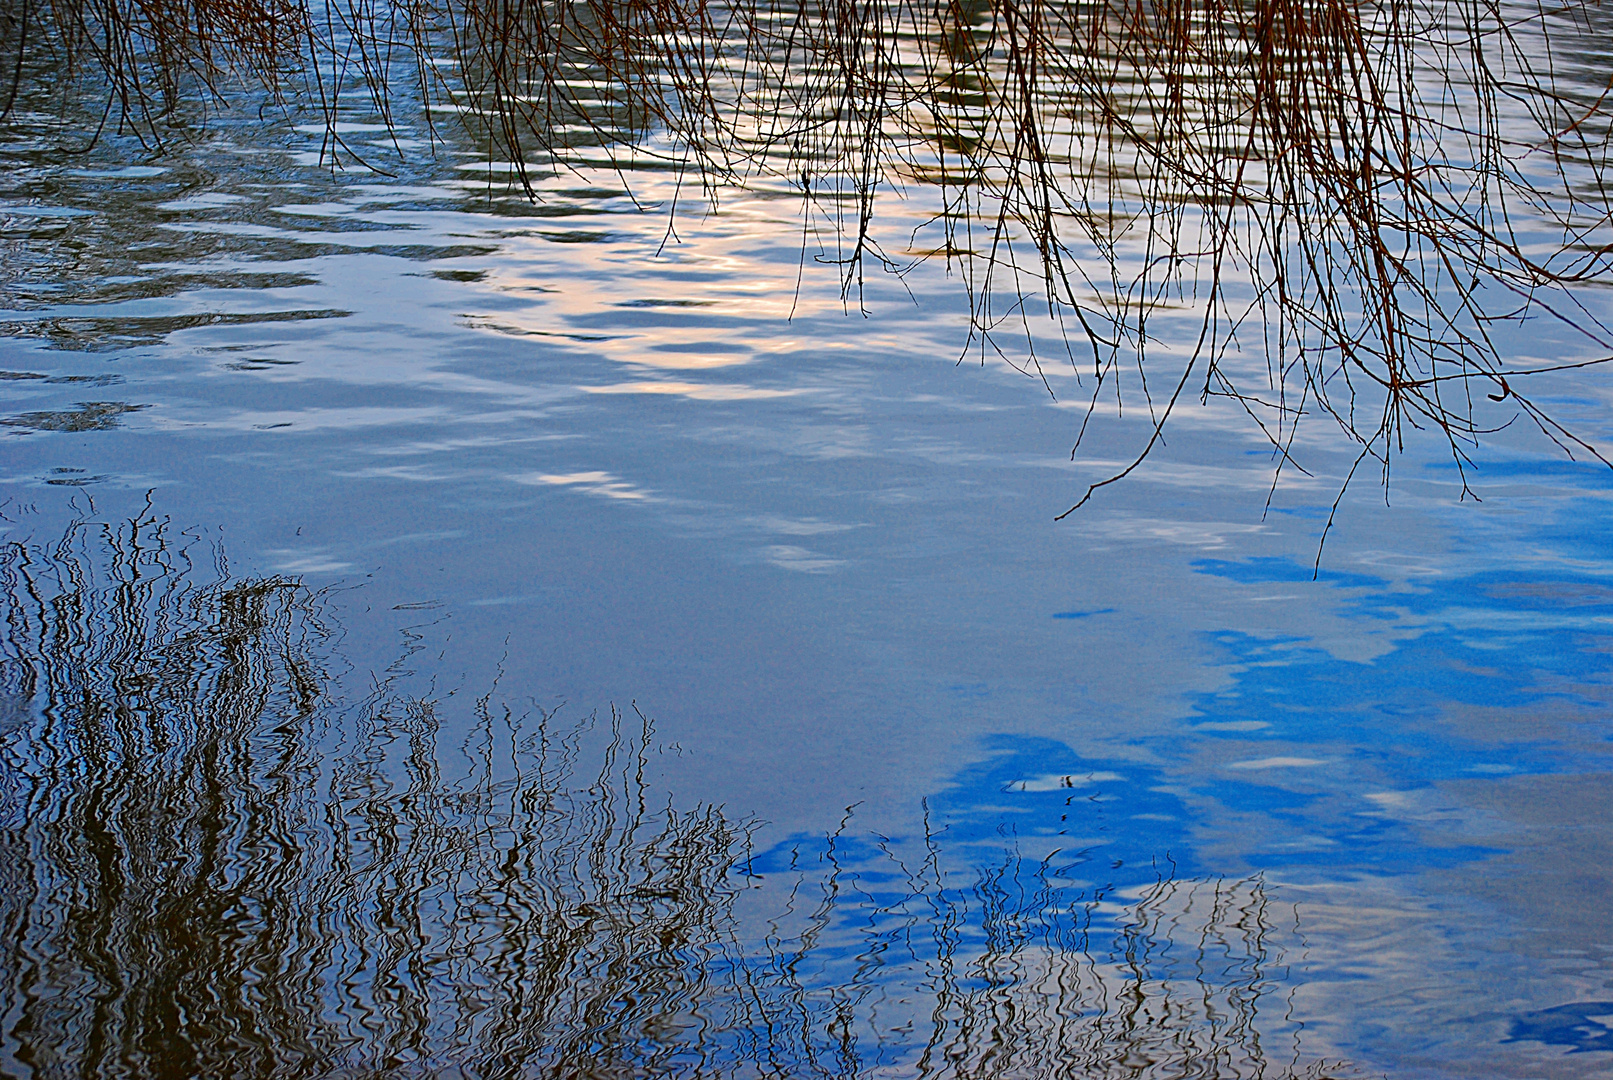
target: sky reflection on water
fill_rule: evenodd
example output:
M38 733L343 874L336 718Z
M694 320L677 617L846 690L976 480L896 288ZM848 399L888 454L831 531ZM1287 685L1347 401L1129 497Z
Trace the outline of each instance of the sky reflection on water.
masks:
M1180 413L1169 444L1145 472L1059 526L1051 514L1135 447L1136 423L1105 414L1074 464L1075 376L1049 370L1059 401L1004 365L955 365L968 317L936 267L871 294L874 318L845 314L833 273L802 276L798 226L785 199L734 194L718 217L690 217L658 258L665 219L637 213L608 176L550 178L538 206L423 166L396 181L318 170L305 140L224 123L205 142L153 164L61 164L36 147L8 149L5 337L0 339L7 556L6 845L5 1069L25 1075L191 1073L227 1055L256 1075L634 1072L764 1075L1039 1075L1078 1062L1088 1075L1607 1075L1613 946L1607 473L1552 460L1507 431L1481 457L1478 505L1458 505L1449 468L1413 456L1397 476L1393 510L1352 498L1312 581L1317 538L1347 459L1320 440L1262 517L1271 462L1225 402ZM1607 434L1608 392L1588 376L1560 381L1555 403L1593 437ZM574 739L562 756L519 738L562 702ZM135 516L170 538L136 552L119 537ZM607 754L654 764L595 783ZM103 731L110 773L75 748ZM633 180L647 199L673 182L648 172ZM50 693L22 674L51 668Z

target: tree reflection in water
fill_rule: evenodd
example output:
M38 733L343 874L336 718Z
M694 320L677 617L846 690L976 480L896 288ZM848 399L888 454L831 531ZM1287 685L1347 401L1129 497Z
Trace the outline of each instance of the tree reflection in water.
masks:
M3 550L3 893L4 1071L37 1076L1101 1076L1325 1075L1286 1023L1278 904L1260 881L1161 881L1122 900L1059 885L1056 869L1006 850L993 865L953 872L937 834L910 845L856 839L848 823L812 851L797 845L789 872L756 873L753 824L706 803L683 806L653 794L653 724L638 712L566 721L557 713L516 714L484 697L458 749L444 745L437 705L385 684L344 705L333 672L337 633L329 595L286 578L233 579L210 545L149 515L116 527L79 521L56 543L11 542Z

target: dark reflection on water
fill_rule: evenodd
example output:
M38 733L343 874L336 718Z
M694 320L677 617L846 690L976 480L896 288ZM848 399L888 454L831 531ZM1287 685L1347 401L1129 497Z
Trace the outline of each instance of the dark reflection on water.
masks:
M0 333L15 337L43 339L53 348L90 352L108 352L143 345L159 344L176 332L202 326L224 326L346 317L352 313L344 310L291 311L261 312L246 315L203 313L183 316L99 318L54 318L0 324Z
M75 433L108 430L118 427L124 414L144 409L145 405L120 402L79 402L72 409L29 412L0 420L0 424L25 431L45 431Z
M460 746L439 739L442 701L405 692L398 677L345 700L331 595L283 577L232 579L217 546L151 515L116 526L79 521L56 541L8 543L0 557L6 631L0 699L5 1069L22 1075L921 1076L1163 1076L1330 1075L1326 1064L1305 1059L1284 1005L1293 914L1260 881L1179 880L1160 872L1129 893L1069 885L1067 865L1022 853L1006 831L994 854L973 840L963 871L940 829L911 844L857 834L851 810L835 835L754 850L760 824L657 789L655 764L667 748L637 709L573 719L481 698Z
M1590 1001L1568 1004L1530 1013L1513 1021L1508 1042L1537 1041L1551 1046L1567 1048L1567 1053L1575 1053L1613 1050L1613 1001Z

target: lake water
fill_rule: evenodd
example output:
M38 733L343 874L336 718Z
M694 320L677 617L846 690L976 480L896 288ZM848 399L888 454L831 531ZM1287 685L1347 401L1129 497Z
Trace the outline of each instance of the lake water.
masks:
M78 157L21 128L4 152L0 454L4 523L2 1067L8 1075L561 1076L1613 1076L1613 472L1567 461L1515 426L1486 440L1464 502L1447 450L1414 438L1385 503L1370 477L1347 496L1313 579L1319 534L1351 457L1319 431L1265 513L1272 460L1234 404L1185 405L1148 465L1061 523L1052 518L1142 445L1147 412L1105 412L1072 462L1090 381L1050 364L1053 393L999 359L963 361L968 306L942 265L869 281L864 316L808 241L788 192L725 192L714 216L692 205L666 233L672 172L543 174L533 204L468 148L409 139L401 166L378 129L348 130L397 176L321 164L319 130L247 110L155 155L115 138ZM1595 370L1536 386L1542 400L1593 442L1613 437L1610 384ZM1570 348L1531 328L1503 348L1558 357ZM923 219L918 195L886 218L894 236Z

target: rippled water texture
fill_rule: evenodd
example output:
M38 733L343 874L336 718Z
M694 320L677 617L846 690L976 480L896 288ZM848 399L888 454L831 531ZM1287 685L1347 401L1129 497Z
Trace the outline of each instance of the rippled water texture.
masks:
M1613 1076L1610 472L1561 459L1515 426L1487 439L1465 503L1450 458L1414 438L1385 505L1369 480L1346 499L1313 580L1320 531L1352 458L1318 429L1266 512L1271 456L1235 404L1187 405L1146 467L1061 524L1051 518L1140 447L1149 415L1139 392L1103 409L1073 462L1088 385L1049 365L1052 392L998 358L960 362L970 308L940 263L869 281L861 314L788 191L733 191L665 213L684 177L652 168L539 174L535 203L452 131L435 145L402 116L403 161L378 125L343 129L387 174L321 163L321 129L255 106L221 111L159 155L109 134L90 154L65 153L44 118L0 149L5 296L0 353L4 651L0 659L0 1006L3 1071L14 1076ZM1613 434L1606 378L1592 370L1537 386L1542 400L1593 442ZM918 185L880 220L895 251L931 209ZM1509 355L1572 358L1548 331L1511 330ZM1154 316L1163 351L1198 318L1188 307Z

